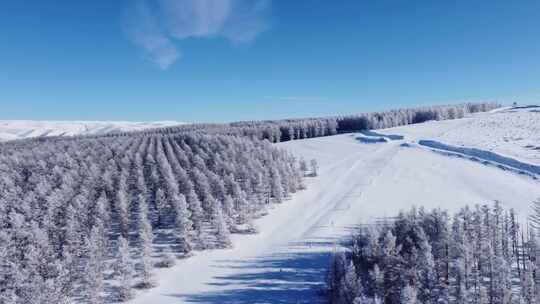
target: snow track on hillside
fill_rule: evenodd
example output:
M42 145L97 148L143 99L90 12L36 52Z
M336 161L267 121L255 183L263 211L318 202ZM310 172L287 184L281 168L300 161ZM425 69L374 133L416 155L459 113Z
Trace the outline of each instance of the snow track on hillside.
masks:
M535 175L540 175L540 166L526 163L510 157L503 156L493 152L475 148L461 147L449 145L433 140L421 140L417 143L422 146L430 148L435 151L446 152L451 155L455 155L463 157L470 157L470 159L478 161L479 160L486 164L491 164L503 169L511 170L521 174L526 174L536 178Z

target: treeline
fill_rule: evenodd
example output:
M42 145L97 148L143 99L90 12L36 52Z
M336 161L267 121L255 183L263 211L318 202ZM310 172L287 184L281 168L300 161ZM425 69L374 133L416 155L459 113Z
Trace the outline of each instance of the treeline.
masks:
M484 103L468 103L393 110L381 112L362 113L352 115L312 118L237 122L218 124L220 123L188 124L171 127L158 128L132 132L120 132L94 136L86 136L86 138L115 137L137 134L141 135L172 134L198 132L208 134L235 135L261 140L265 139L273 143L282 142L292 140L334 135L340 133L350 133L364 130L388 128L424 122L431 120L442 120L462 118L471 113L484 112L501 107L499 103L486 102ZM66 140L66 137L43 137L31 139L20 140L25 146L29 141L40 142L54 140ZM8 145L13 146L17 141L13 141ZM0 153L4 144L0 143Z
M404 125L420 123L431 120L442 120L462 118L468 114L480 112L486 112L496 108L500 107L500 104L494 103L463 103L465 104L449 105L392 110L384 112L369 113L340 117L336 117L338 124L337 133L346 133L360 130L381 129L395 127Z
M324 136L361 131L362 130L389 128L399 126L424 122L430 120L441 120L462 118L468 114L488 111L500 107L498 103L464 103L466 104L449 105L393 110L382 112L365 113L345 116L267 121L239 122L228 124L226 127L228 133L268 140L272 142L278 142Z
M332 304L396 303L475 303L479 304L536 303L540 300L540 286L538 274L538 245L533 231L520 226L513 210L505 211L497 201L493 206L486 205L464 208L452 215L441 209L429 211L414 208L379 226L365 227L354 236L348 252L336 254L331 264L328 281L328 296Z
M380 129L424 122L430 120L442 120L462 118L471 113L484 112L500 107L499 103L484 102L486 103L467 103L452 105L446 105L393 110L381 112L363 113L351 115L313 118L255 121L248 121L219 124L190 124L142 131L138 131L139 134L175 134L181 132L201 132L209 134L237 135L261 140L265 139L273 143L292 140L334 135L340 133L347 133L373 129ZM123 136L130 133L116 133L105 136Z
M0 157L0 303L43 304L70 303L74 301L94 304L129 299L133 294L133 287L146 288L156 285L152 275L154 266L171 266L176 258L188 257L192 250L231 247L230 233L256 233L252 220L265 214L269 205L280 203L290 195L303 187L299 163L289 154L272 146L268 141L258 141L242 137L186 132L177 134L156 134L18 142L13 145L3 145Z

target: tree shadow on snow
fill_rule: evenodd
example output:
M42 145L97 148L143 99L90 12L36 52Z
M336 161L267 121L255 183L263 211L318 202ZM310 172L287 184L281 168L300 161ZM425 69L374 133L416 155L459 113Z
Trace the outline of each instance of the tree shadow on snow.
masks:
M227 260L219 261L220 265L214 265L218 267L241 269L241 273L237 273L229 276L213 277L214 281L206 284L225 290L218 290L213 292L193 294L168 294L172 297L178 297L188 303L230 303L241 304L264 303L325 303L323 292L325 279L331 255L329 252L302 252L298 253L276 254L266 257L246 261L236 260Z

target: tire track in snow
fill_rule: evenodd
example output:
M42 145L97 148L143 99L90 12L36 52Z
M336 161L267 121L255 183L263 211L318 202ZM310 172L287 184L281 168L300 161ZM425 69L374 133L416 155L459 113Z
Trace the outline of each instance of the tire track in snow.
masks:
M306 237L315 232L317 227L323 228L325 223L330 223L330 229L334 230L339 229L339 223L333 221L332 219L336 212L343 211L350 209L350 205L354 203L360 203L362 194L365 189L373 184L375 180L381 173L386 164L388 164L399 149L398 145L386 144L377 150L373 157L356 160L354 164L336 181L333 188L341 188L335 185L353 178L356 182L349 184L340 199L336 200L331 199L336 197L335 190L331 191L327 191L327 196L330 198L326 208L317 213L309 226L301 237ZM347 231L340 231L340 234ZM348 204L349 208L345 208Z

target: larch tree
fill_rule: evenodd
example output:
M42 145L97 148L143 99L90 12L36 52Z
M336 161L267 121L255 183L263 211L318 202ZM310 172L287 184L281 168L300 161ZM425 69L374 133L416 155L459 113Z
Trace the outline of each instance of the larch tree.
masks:
M317 176L318 174L318 164L316 159L311 159L310 164L311 169L311 173L313 176Z
M273 198L276 203L282 203L283 199L284 190L281 181L281 177L278 170L276 168L272 168L271 171L271 194Z
M139 207L138 218L139 229L138 233L140 250L139 258L140 270L140 281L138 286L142 288L149 288L155 285L153 278L152 252L153 240L154 237L151 223L148 216L148 207L145 196L139 193L138 198Z
M156 214L157 222L156 226L159 228L163 227L165 223L164 220L166 212L167 200L164 190L161 188L156 189L155 198Z
M131 256L128 240L120 236L118 240L118 250L116 258L116 274L118 278L118 299L121 301L125 301L131 299L133 296L133 291L132 289L133 285L134 267L133 262Z
M540 236L540 198L536 199L538 200L533 201L531 205L531 209L532 213L529 218L531 225L535 230L537 234L537 236Z
M104 249L102 246L102 232L99 226L95 226L91 232L90 237L86 243L86 260L83 275L84 276L83 283L83 298L90 304L99 304L104 303L103 296L104 288L103 275L105 259L104 253Z
M299 167L301 171L303 176L305 176L307 175L308 167L307 163L303 157L299 159Z
M189 255L193 247L192 243L193 229L193 224L190 218L191 216L185 196L183 194L179 194L176 199L174 203L175 221L175 227L174 231L175 237L177 241L178 247L179 252L185 255Z
M410 285L406 285L401 292L401 299L400 303L405 304L416 304L418 303L417 294L416 288Z
M115 208L116 208L119 226L121 236L124 238L128 238L129 234L129 206L128 181L127 173L124 172L120 174L117 193L115 202L116 202Z
M185 196L188 204L188 208L191 214L191 219L195 231L199 231L202 229L204 217L204 211L202 208L201 202L199 198L194 189L191 186L190 188Z
M215 231L216 240L218 248L229 248L232 244L230 238L230 233L225 220L222 213L221 203L217 200L213 199L212 208L212 213L211 217L212 225Z

